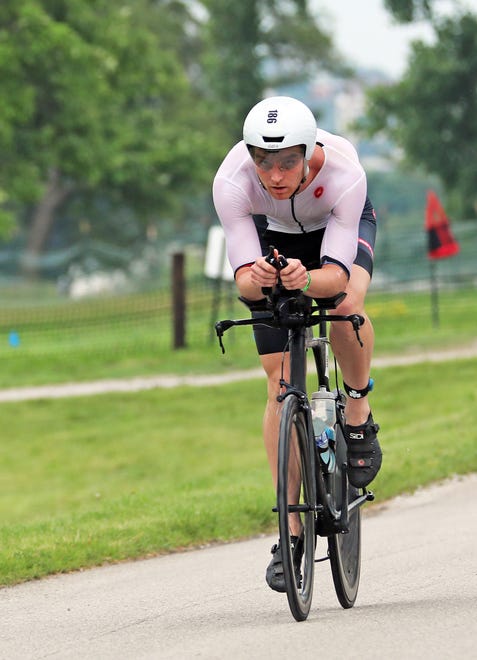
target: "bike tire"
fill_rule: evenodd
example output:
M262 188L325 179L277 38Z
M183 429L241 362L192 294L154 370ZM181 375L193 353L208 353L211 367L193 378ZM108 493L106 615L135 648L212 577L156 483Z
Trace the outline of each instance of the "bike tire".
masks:
M280 544L286 590L290 610L297 621L304 621L308 616L312 600L314 576L315 532L315 509L313 449L308 436L307 417L297 396L291 395L285 399L281 416L279 436L277 500L279 523ZM297 558L292 547L289 520L289 511L294 515L299 515L303 525L301 559Z
M349 512L349 531L345 533L337 533L328 537L328 550L336 595L341 606L346 609L351 608L355 603L359 587L361 560L361 518L360 507L356 507ZM341 466L346 462L346 443L341 428L337 423L336 428L336 466L333 474L329 476L329 486L331 496L335 502L336 509L340 510L342 505L341 485L342 479L346 478ZM359 494L358 488L348 485L348 501L352 502Z

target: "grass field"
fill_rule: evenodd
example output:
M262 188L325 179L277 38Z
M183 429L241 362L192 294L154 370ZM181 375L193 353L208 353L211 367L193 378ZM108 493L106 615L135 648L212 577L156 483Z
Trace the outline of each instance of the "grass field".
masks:
M4 439L0 447L0 585L12 584L62 571L156 554L216 541L227 541L275 529L272 487L261 438L261 423L266 383L261 379L216 387L200 387L1 404ZM258 365L250 330L236 329L227 334L225 357L211 338L211 291L192 300L188 308L188 348L174 351L170 347L171 323L168 297L153 294L54 307L30 304L26 312L7 301L0 315L0 331L5 339L0 347L0 387L7 387L165 373L221 373ZM455 362L373 370L376 386L372 402L384 451L384 467L373 485L379 501L454 474L463 474L477 470L476 358ZM369 294L368 309L376 330L376 355L397 355L475 343L477 309L474 289L440 293L440 326L433 326L429 294ZM220 309L220 318L243 315L245 309L236 302L231 310ZM13 329L20 334L19 345L6 341Z
M257 361L250 329L234 329L226 335L226 355L222 356L213 335L213 321L222 318L244 316L247 310L235 299L235 292L225 299L215 316L212 311L212 291L199 288L191 291L187 312L187 348L172 351L172 325L169 296L164 292L80 302L12 308L7 306L0 311L0 346L0 387L9 387L167 373L209 373L256 366ZM457 291L443 291L439 298L440 324L434 328L429 293L397 294L371 293L368 298L368 310L376 330L375 355L402 354L475 342L477 322L477 298L473 287ZM9 340L13 330L18 334L19 344L12 346Z
M260 379L217 387L183 388L77 398L2 404L2 426L8 430L1 445L0 508L0 584L7 585L49 574L130 558L143 557L207 543L241 538L274 530L273 491L261 439L261 420L266 384ZM464 474L477 470L477 359L462 361L375 370L376 387L373 397L374 415L381 425L384 465L373 485L378 502L454 474Z

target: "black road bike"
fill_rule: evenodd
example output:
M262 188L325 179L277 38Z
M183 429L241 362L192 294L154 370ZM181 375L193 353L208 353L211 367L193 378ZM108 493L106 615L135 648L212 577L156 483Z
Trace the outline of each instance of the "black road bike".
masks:
M222 338L225 331L235 326L259 324L288 330L288 348L290 356L290 381L285 380L282 365L281 394L276 398L283 403L279 428L277 502L273 510L278 513L279 534L286 590L290 610L297 621L305 620L308 616L312 601L315 563L329 560L336 594L342 607L349 608L354 605L359 587L361 556L361 522L360 507L366 502L374 499L373 493L366 489L358 489L349 484L347 473L347 453L344 435L344 415L345 395L338 385L338 372L335 358L335 385L331 391L329 368L330 352L327 330L329 322L349 322L353 326L357 340L361 343L359 329L365 320L359 315L338 315L330 313L344 298L344 292L332 298L311 300L301 290L287 291L279 281L273 289L264 290L265 298L259 302L240 299L253 311L261 311L260 318L217 321L215 328L223 353L224 349ZM312 351L316 368L317 386L333 392L336 410L336 423L334 429L334 439L330 439L326 463L315 444L310 403L307 393L307 351ZM290 516L299 517L302 532L297 544L290 531ZM322 558L315 558L318 536L327 538L327 555ZM272 246L267 259L279 270L287 265L283 256L276 260ZM318 328L317 336L313 337L313 326Z

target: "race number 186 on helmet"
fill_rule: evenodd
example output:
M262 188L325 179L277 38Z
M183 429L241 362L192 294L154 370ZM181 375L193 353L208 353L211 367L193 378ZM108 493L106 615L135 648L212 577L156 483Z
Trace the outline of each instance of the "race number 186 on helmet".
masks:
M243 138L248 148L257 147L271 151L278 150L297 145L304 145L305 149L304 156L307 161L311 158L315 148L317 127L315 117L309 108L299 100L285 96L274 96L261 101L252 108L245 119L243 129Z

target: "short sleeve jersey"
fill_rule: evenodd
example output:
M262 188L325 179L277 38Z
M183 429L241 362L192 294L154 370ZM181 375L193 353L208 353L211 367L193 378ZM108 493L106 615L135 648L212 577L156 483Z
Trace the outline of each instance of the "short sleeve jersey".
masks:
M260 244L252 214L267 215L269 230L294 234L306 233L325 228L320 254L322 262L329 260L342 264L349 273L357 251L359 222L366 198L366 177L355 149L347 139L317 128L317 142L322 146L325 158L322 168L308 186L288 200L275 200L261 185L253 162L243 140L235 145L227 155L218 170L213 183L213 199L219 219L224 229L228 256L234 272L243 265L254 262L261 254Z

